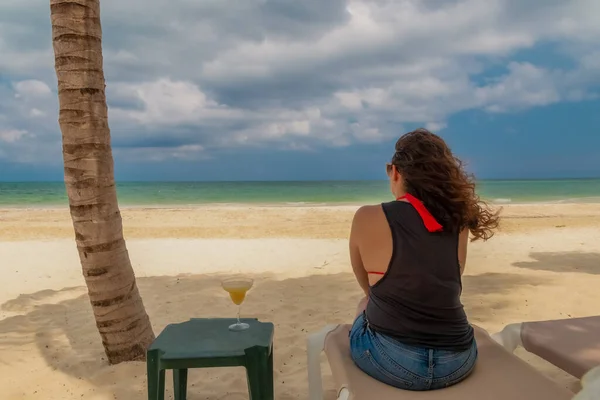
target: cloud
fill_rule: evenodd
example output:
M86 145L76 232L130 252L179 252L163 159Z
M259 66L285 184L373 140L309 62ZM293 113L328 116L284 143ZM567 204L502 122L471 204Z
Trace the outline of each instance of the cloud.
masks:
M0 141L3 141L7 143L12 143L16 142L26 135L28 134L28 132L23 130L18 130L14 129L12 130L1 130L0 133Z
M47 84L39 80L31 79L17 82L13 85L15 92L15 97L43 97L47 96L51 94L51 90Z
M558 79L562 74L559 72L555 73L535 66L528 63L517 63L513 62L508 65L509 73L493 80L486 86L480 87L475 90L475 95L481 105L485 107L488 111L497 112L506 111L512 108L524 108L536 106L542 106L557 102L561 99L561 94L558 87L559 83Z
M158 162L171 159L182 160L194 160L211 158L205 154L203 146L197 145L182 145L174 147L162 148L160 152L154 147L117 148L114 153L118 156L122 154L127 157L130 161L135 161L146 162L151 161Z
M446 128L451 116L464 110L481 109L491 113L508 113L565 101L585 101L597 96L600 85L600 1L588 0L525 2L518 0L400 0L396 1L338 0L249 0L241 2L230 0L133 0L127 1L107 0L102 2L105 69L110 122L116 154L126 157L152 160L204 158L223 148L265 147L294 151L309 151L324 147L339 147L359 143L374 143L397 137L406 126L421 125L438 132ZM38 160L60 160L60 154L48 154L48 149L60 150L54 73L48 10L29 0L1 2L0 9L0 131L33 131L35 139L24 135L18 142L22 154L39 154ZM566 66L522 55L533 54L542 45L546 52L570 60ZM14 151L5 151L4 157L18 157Z
M436 133L446 128L447 127L447 123L443 122L430 122L425 125L425 128L431 131Z
M122 118L128 118L144 125L175 125L199 122L209 118L226 119L232 116L228 111L227 107L221 106L211 99L197 86L193 82L175 81L168 78L161 78L152 82L143 82L138 84L122 83L116 85L113 91L116 99L130 100L142 105L142 109L122 110L115 108L115 112L119 112Z

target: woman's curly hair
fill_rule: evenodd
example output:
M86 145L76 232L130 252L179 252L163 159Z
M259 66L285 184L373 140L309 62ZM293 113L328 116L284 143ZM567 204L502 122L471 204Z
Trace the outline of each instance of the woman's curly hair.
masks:
M407 192L421 200L430 212L443 227L445 231L461 231L466 228L471 232L473 241L480 239L487 240L494 235L494 230L499 226L499 211L494 211L476 194L474 177L464 171L463 162L453 155L450 149L442 138L425 129L421 128L403 135L397 142L395 147L396 151L391 162L401 174Z

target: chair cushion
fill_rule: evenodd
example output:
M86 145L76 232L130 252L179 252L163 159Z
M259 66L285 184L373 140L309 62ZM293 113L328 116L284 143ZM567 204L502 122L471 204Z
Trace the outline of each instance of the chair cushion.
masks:
M325 349L336 385L340 389L345 388L349 390L351 400L366 400L374 398L380 400L467 400L471 399L484 400L530 400L534 399L555 400L563 400L572 399L573 395L568 389L559 386L525 362L505 349L494 341L485 330L474 326L479 356L473 373L465 380L453 386L439 390L419 392L402 390L384 384L368 376L355 366L349 351L349 335L350 325L341 325L326 337Z
M580 378L588 371L600 364L600 316L592 316L594 317L575 318L558 320L522 323L521 337L525 350L535 354L574 376Z

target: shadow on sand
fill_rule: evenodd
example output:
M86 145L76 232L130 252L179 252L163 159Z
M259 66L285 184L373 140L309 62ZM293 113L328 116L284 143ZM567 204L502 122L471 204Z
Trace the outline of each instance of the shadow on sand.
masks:
M555 272L575 272L600 275L600 253L590 252L580 252L575 251L571 252L534 252L529 255L535 261L529 261L517 262L512 265L517 267L533 270L539 270Z
M32 357L38 357L33 346L51 368L86 383L80 393L71 390L72 398L106 398L122 400L146 400L145 364L140 362L108 366L95 325L85 288L66 288L60 291L46 290L35 294L23 295L4 304L1 309L21 314L0 321L0 362L9 365L22 359L28 349ZM352 274L335 274L280 280L268 275L254 275L256 282L243 307L241 314L275 322L275 389L277 399L292 399L303 398L307 392L305 341L307 333L315 331L327 323L350 323L361 294ZM184 321L192 317L219 317L235 315L235 308L220 288L220 280L227 276L182 275L175 277L161 277L138 278L138 284L156 333L160 332L168 323ZM464 278L463 301L471 319L485 328L497 311L513 306L508 293L521 286L543 284L546 280L515 274L488 273ZM244 369L197 369L190 372L188 398L192 400L207 399L248 399ZM171 383L168 379L167 399L172 396ZM325 381L326 387L334 387L326 374ZM22 383L24 394L29 390L27 383ZM36 379L33 375L24 379ZM331 390L328 397L334 397Z

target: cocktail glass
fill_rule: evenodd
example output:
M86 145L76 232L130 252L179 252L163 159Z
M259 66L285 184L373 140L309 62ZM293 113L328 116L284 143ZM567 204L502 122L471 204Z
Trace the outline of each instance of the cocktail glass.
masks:
M229 293L231 299L238 307L237 322L229 326L229 329L233 331L242 331L248 329L249 325L240 321L241 306L245 298L248 291L253 285L253 279L249 278L232 278L221 281L223 289Z

